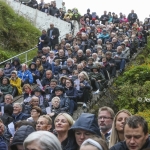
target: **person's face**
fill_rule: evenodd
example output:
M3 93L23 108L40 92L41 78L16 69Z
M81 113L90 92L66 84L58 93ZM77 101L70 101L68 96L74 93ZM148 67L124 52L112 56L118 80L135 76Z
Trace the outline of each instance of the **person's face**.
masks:
M16 76L15 72L14 74L13 72L11 75L11 78L15 78Z
M78 72L81 72L83 69L81 65L78 65L77 68Z
M88 64L93 64L93 61L90 59L88 62Z
M54 57L54 53L50 53L50 58L53 58Z
M46 35L46 31L43 30L42 33L42 35ZM43 6L46 7L47 7L47 5Z
M14 105L13 108L13 114L19 114L22 110L20 106L18 105Z
M80 74L79 77L80 82L84 81L84 75Z
M57 86L56 82L51 82L50 85L51 89L53 89Z
M98 72L98 70L97 69L93 69L93 72Z
M0 123L0 135L3 135L4 131L4 125L1 121Z
M33 94L38 97L41 95L41 94L42 93L37 91Z
M86 55L89 56L91 55L91 52L90 51L86 51Z
M55 90L55 95L57 96L61 96L59 95L63 94L63 91L59 90L57 90L56 92Z
M72 86L72 84L70 80L66 80L66 87L68 88Z
M59 56L62 56L60 57L64 56L64 51L62 50L59 51Z
M4 72L3 74L3 71L0 71L0 76L3 76Z
M40 65L40 61L38 59L36 62L36 65Z
M10 68L10 64L6 64L6 68Z
M24 91L25 93L29 93L30 92L30 88L26 87L24 87Z
M69 61L67 61L67 66L72 66L72 61L67 60Z
M81 146L81 145L86 139L90 138L93 134L87 131L80 129L79 130L75 130L75 135L76 141L79 146Z
M122 48L117 48L117 52L120 53L122 52Z
M39 104L39 99L37 98L32 98L31 105L34 106L38 106Z
M80 147L80 150L97 150L99 149L92 145L84 145Z
M102 131L103 132L107 132L111 129L113 121L111 114L106 110L103 110L102 112L101 110L98 116L98 123L99 127Z
M36 109L32 109L31 112L31 117L35 118L33 117L39 117L40 116L40 112L39 114Z
M112 58L110 57L112 56L107 54L106 57L108 59Z
M82 52L78 52L78 57L82 57L83 53Z
M11 104L12 102L12 100L10 96L5 96L5 101L4 99L5 104Z
M50 28L53 28L55 26L52 24L50 24Z
M25 65L23 66L22 67L22 71L25 71L27 69Z
M52 104L54 108L58 108L60 102L57 98L53 100Z
M140 126L137 127L139 128L131 128L126 124L124 128L124 133L126 144L129 150L140 150L146 142L146 141L148 137L148 133L146 134L144 133L142 127Z
M52 73L48 72L46 72L46 78L50 79L52 77Z
M4 78L2 81L2 84L6 85L8 83L7 79Z
M47 119L43 117L39 117L38 121L37 119L36 130L39 131L49 131L51 127L51 125L48 125L48 120Z
M69 122L68 121L63 115L59 115L61 116L58 116L55 122L55 130L59 133L60 132L64 132L69 130L70 128Z
M107 61L106 58L102 58L102 62L106 62Z
M35 69L35 65L33 63L31 66L31 69Z
M42 58L42 62L45 62L46 61L46 57L44 56L42 56L41 60Z
M119 113L116 119L115 127L118 132L123 132L126 119L130 116L126 113L124 112L120 112L122 113Z

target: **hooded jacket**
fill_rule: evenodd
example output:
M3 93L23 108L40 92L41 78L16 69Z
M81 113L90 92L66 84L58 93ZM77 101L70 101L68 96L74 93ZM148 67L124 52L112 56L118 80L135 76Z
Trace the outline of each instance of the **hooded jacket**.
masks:
M17 57L16 57L13 59L12 66L15 67L16 71L22 70L21 69L22 67L20 63L20 59ZM17 62L17 64L14 63Z
M0 149L3 150L8 150L8 146L7 145L3 139L4 138L0 137Z
M82 113L78 119L76 121L73 126L72 126L70 130L81 129L81 130L85 130L94 134L101 137L100 129L99 128L96 117L94 114L86 113Z
M19 77L14 78L16 79L10 78L10 84L15 87L16 87L18 91L18 95L21 95L22 93L21 80ZM17 75L17 74L16 73L16 75Z
M24 140L26 139L28 135L35 131L33 127L29 125L26 126L24 125L20 127L16 132L13 138L13 140L11 145L11 149L13 150L17 150L16 144L17 145L23 145Z
M7 62L4 67L4 74L6 77L10 77L11 76L11 72L16 69L15 68L15 66L14 68L10 62ZM7 63L8 64L11 66L8 68L6 68Z

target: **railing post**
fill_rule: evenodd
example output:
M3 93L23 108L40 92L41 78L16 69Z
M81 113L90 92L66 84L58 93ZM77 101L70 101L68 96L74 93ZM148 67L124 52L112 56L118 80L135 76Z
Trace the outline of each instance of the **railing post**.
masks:
M28 60L27 59L27 53L26 51L25 56L26 60L25 58L25 62L26 64Z

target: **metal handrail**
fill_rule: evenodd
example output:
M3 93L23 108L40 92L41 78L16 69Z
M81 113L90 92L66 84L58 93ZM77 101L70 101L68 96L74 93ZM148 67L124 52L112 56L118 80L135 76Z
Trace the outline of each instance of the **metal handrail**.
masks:
M12 57L2 62L0 62L0 66L9 61L12 63L13 59L22 55L25 54L25 62L23 63L27 63L31 61L33 59L29 60L28 59L28 55L27 57L28 52L32 52L31 51L36 49L37 47L36 45L35 47L26 51ZM63 37L67 34L60 36L59 37L60 42L62 38Z

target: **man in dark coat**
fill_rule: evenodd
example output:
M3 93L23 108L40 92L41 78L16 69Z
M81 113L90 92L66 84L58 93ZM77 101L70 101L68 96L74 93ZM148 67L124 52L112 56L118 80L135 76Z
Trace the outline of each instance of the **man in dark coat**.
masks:
M137 18L138 20L138 17L136 13L134 13L134 10L131 10L131 12L128 16L128 19L131 24L132 25L136 20Z
M100 21L103 22L101 23L105 25L106 21L110 20L109 19L109 16L107 15L107 11L104 11L104 14L101 16Z
M59 29L54 27L54 25L52 22L50 25L50 30L49 28L47 32L49 39L49 46L52 47L53 50L55 46L57 44L59 44L59 37L60 33L59 35Z
M58 18L60 15L59 9L56 7L56 2L54 2L52 7L50 7L49 12L49 14Z
M125 124L124 127L124 133L125 141L121 142L119 142L110 148L110 150L134 150L132 149L137 150L143 150L150 149L150 137L148 133L148 124L143 117L139 116L138 116L132 115L134 116L131 116L127 119Z

